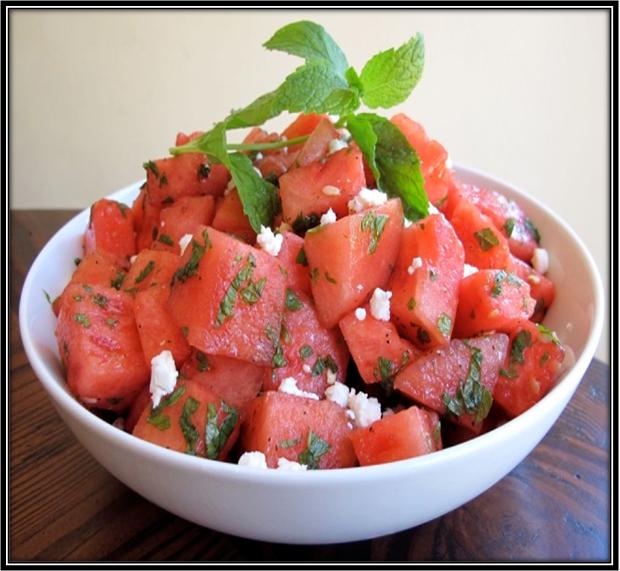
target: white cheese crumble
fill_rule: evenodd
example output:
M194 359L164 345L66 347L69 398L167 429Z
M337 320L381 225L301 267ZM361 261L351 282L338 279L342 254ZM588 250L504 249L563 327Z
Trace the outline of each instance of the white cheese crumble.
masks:
M249 466L249 467L266 469L268 468L265 455L259 451L254 451L250 452L246 452L242 454L238 461L238 465L243 466Z
M385 417L391 416L395 414L394 410L391 408L386 408L382 415L383 419Z
M334 139L329 143L328 148L328 154L332 154L337 152L338 151L348 147L347 143L344 141L340 139Z
M332 209L330 208L326 213L322 215L320 221L320 225L322 226L336 222L336 215Z
M130 257L130 263L133 265L135 262L137 258L137 255L134 255Z
M180 251L181 255L183 255L186 249L191 242L193 238L193 234L184 234L180 239L178 243L179 243Z
M283 236L280 234L274 234L271 228L261 225L261 229L257 237L257 243L259 247L267 253L274 257L278 255L282 246L283 240Z
M325 390L325 395L326 399L336 403L341 407L346 408L348 403L349 393L349 388L344 384L339 382L335 382Z
M352 139L350 132L345 128L339 128L338 131L340 139L344 141L348 141Z
M463 272L463 276L464 278L469 276L477 272L478 272L478 268L472 265L465 263L464 265Z
M292 471L306 471L308 467L307 465L298 463L294 461L290 461L282 457L277 460L277 469L281 470Z
M535 285L540 284L541 280L539 276L535 274L529 274L527 278L528 281Z
M404 218L404 227L407 228L411 227L413 224L413 222L407 218L405 216Z
M370 311L372 316L377 320L388 321L390 320L390 300L392 296L392 291L385 291L380 288L376 288L374 291L370 300Z
M255 165L253 168L256 173L257 173L260 178L262 178L262 173Z
M355 425L361 428L365 428L381 418L381 406L378 400L374 397L369 397L366 393L362 392L356 393L354 389L351 389L348 398L348 406L355 416Z
M420 257L414 257L410 265L407 269L407 273L412 276L418 268L422 267L423 263L422 258Z
M549 256L547 250L543 248L536 248L532 257L531 261L532 265L536 270L542 274L544 274L548 271L549 267Z
M296 379L292 377L286 377L280 384L278 388L279 392L285 393L300 397L313 399L314 400L319 400L319 396L314 393L304 391L298 388Z
M151 360L151 369L150 390L153 406L158 407L162 397L171 393L175 389L178 374L172 354L169 350L165 350Z
M310 374L312 371L312 369L310 365L308 364L304 364L302 368L305 373Z
M257 152L255 158L255 160L262 160L264 157L263 153L259 152Z
M441 212L431 203L429 203L428 212L429 215L433 215L438 214Z
M233 178L228 183L224 192L224 194L225 196L229 194L236 188Z
M364 321L366 318L367 312L366 314L366 309L360 307L355 310L355 316L358 321Z
M386 203L388 199L387 194L377 189L370 189L363 187L355 197L348 202L348 207L350 211L358 213L366 209L382 205Z
M359 292L363 291L364 287L362 284L357 284L356 289Z
M124 418L123 417L119 417L112 422L112 426L120 430L125 430Z
M322 188L322 193L328 196L337 196L341 194L341 189L335 186L331 185L327 185Z
M334 385L337 381L337 373L333 371L328 367L327 369L326 376L327 384L330 385Z

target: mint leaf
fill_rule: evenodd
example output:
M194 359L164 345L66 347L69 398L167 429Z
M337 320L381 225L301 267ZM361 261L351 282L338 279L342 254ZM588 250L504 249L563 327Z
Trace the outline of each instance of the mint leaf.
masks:
M471 356L467 376L465 380L457 390L454 397L451 398L446 392L443 396L443 401L449 413L458 417L464 414L474 415L474 421L478 423L488 416L493 400L492 394L481 382L481 373L482 353L480 349L471 346Z
M327 62L339 73L343 75L348 67L347 59L341 49L323 27L313 22L307 21L299 21L287 25L277 30L274 34L263 46L270 50L277 50L304 58L307 62L318 61Z
M370 108L389 108L406 100L420 79L424 65L424 43L423 36L418 33L398 49L389 49L374 56L366 63L360 75L364 103Z
M307 465L309 469L318 469L321 457L328 453L331 447L326 441L321 438L311 430L310 430L308 435L306 447L298 456L299 463Z
M310 113L346 114L351 112L359 106L359 100L356 94L350 90L347 82L331 65L323 61L312 61L298 68L286 78L284 82L277 90L277 104L291 113L299 112Z
M247 106L239 110L233 111L226 121L228 129L233 129L242 128L260 125L272 118L280 114L283 110L279 104L278 95L278 90L275 90L259 97Z
M370 113L362 113L346 117L347 127L367 159L376 179L377 186L391 197L397 197L401 199L406 217L413 221L426 217L428 213L429 201L424 189L424 181L421 171L419 157L400 130L386 118Z
M229 168L240 199L243 205L243 209L248 218L253 229L258 233L262 226L268 227L279 210L280 205L276 187L261 177L254 168L251 161L245 154L234 153L229 155Z
M224 449L234 429L238 419L238 411L233 407L221 400L221 408L225 415L219 427L217 421L218 411L214 403L208 403L207 422L205 429L206 458L217 460L223 449Z

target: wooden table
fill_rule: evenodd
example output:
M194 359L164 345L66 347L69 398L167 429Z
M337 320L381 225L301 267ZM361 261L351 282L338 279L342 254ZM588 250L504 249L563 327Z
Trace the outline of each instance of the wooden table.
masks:
M56 413L30 367L22 347L18 327L18 301L25 274L44 243L75 212L69 211L16 211L11 214L10 369L10 560L199 560L222 561L324 561L507 560L576 560L602 561L610 559L609 448L609 366L593 360L571 403L540 445L518 467L486 493L457 510L424 525L375 540L328 546L291 546L246 540L205 529L172 515L139 496L107 473L78 443Z

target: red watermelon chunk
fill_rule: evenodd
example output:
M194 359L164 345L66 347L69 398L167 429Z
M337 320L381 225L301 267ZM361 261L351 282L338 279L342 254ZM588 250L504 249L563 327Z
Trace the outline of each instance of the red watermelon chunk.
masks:
M489 269L500 269L511 270L511 260L510 251L507 240L494 224L489 217L481 213L477 207L462 199L456 206L450 221L464 248L465 254L465 262L478 268Z
M264 369L250 363L227 357L210 355L206 355L200 351L194 350L191 356L184 364L181 370L181 375L206 387L211 391L236 408L242 413L249 403L257 397L262 387Z
M165 350L171 352L178 367L189 357L190 348L179 327L170 315L167 304L170 293L168 282L157 287L151 287L137 292L134 304L135 317L146 362L151 364L151 360Z
M461 391L476 405L474 410L463 407L459 415L448 414L449 419L479 432L482 427L482 422L489 412L494 388L497 382L499 370L503 363L508 349L508 336L504 334L494 334L465 340L453 339L448 346L433 350L420 357L397 375L394 387L416 402L429 408L442 415L458 409L459 399L457 391ZM473 370L479 370L480 380L469 387L463 386ZM448 402L452 403L450 409L446 408Z
M407 341L400 337L393 323L375 319L371 314L368 306L363 306L367 316L362 320L358 319L354 312L341 319L339 325L344 338L362 379L367 383L391 382L398 371L416 358L421 353Z
M67 380L71 392L87 407L121 411L126 409L140 390L148 383L150 372L144 357L134 317L133 300L129 294L108 287L83 284L72 284L65 292L58 319L56 333L61 359L67 371Z
M513 332L522 319L527 319L533 314L536 302L530 296L530 286L516 275L502 270L481 270L461 280L454 332L457 337L467 337L490 331L501 331L509 334Z
M397 263L389 286L393 293L391 308L394 321L403 335L420 347L426 349L447 344L450 339L456 313L459 285L463 276L464 258L463 247L451 226L441 213L427 217L403 231L401 235L400 248Z
M247 415L242 427L241 440L242 451L259 451L265 453L268 467L275 468L279 458L299 462L313 468L325 469L350 467L356 464L354 451L349 437L351 429L345 410L333 402L325 400L316 401L311 399L270 391L257 398L250 404Z
M346 315L365 302L376 288L385 288L397 257L403 222L402 206L399 199L392 199L383 205L360 213L347 216L331 224L321 226L306 233L304 247L310 270L312 291L320 321L328 329L333 327Z
M256 234L243 210L243 206L239 197L237 190L233 189L218 200L212 225L215 229L232 235L242 240L247 243L252 244L256 243Z
M536 325L529 321L522 321L512 334L510 338L510 350L507 355L504 365L500 372L499 380L495 388L494 395L495 400L506 413L511 417L517 416L537 403L552 387L560 372L565 352L563 347L554 333L541 325Z
M284 271L286 276L287 284L293 291L298 291L311 296L310 272L304 249L303 251L304 239L291 232L282 232L283 239L282 246L278 255L277 259Z
M160 206L170 205L183 196L191 196L210 195L217 196L222 195L231 176L223 165L212 165L204 154L197 153L188 153L146 162L145 167L147 184L146 188L148 199L153 205Z
M129 259L136 251L136 245L132 209L119 202L106 199L101 199L93 204L91 208L89 225L84 236L84 250L86 254L96 251L110 258L113 263L126 268L129 264Z
M407 409L392 415L386 416L367 427L354 430L350 436L358 461L361 466L371 465L397 461L422 455L442 449L441 434L441 426L437 413L416 406L412 406Z
M265 370L264 390L277 390L281 382L288 377L295 378L300 389L322 397L328 385L327 379L328 371L335 373L336 380L345 383L349 353L338 328L326 329L320 324L312 299L306 295L288 288L286 296L286 309L280 337L282 356L276 364L280 366Z
M174 274L177 270L180 260L180 256L169 252L164 251L146 250L140 252L132 264L122 283L123 290L133 293L151 288L157 285L169 285Z
M191 381L183 381L178 383L174 391L160 402L159 406L154 409L151 403L147 404L133 430L133 434L142 439L175 451L220 460L226 459L239 434L240 420L238 411L225 403L216 395L199 383Z
M542 322L547 310L553 302L555 297L555 287L552 281L525 262L513 256L512 259L512 266L516 275L518 276L530 286L530 294L536 303L534 312L530 319L535 322Z
M271 366L279 344L279 336L285 298L285 279L275 258L212 228L206 228L196 234L181 259L180 267L176 274L169 302L170 311L177 323L188 330L187 340L191 345L207 354L226 356L250 362L258 366Z
M348 212L348 203L359 191L365 184L365 179L361 152L356 148L351 147L339 151L329 156L324 163L317 161L289 171L280 178L280 191L282 204L283 220L292 225L296 220L311 216L319 217L331 208L338 216L345 216ZM340 194L329 194L334 191L330 187L337 189Z
M215 206L214 196L188 196L179 198L172 206L163 208L160 214L160 223L157 238L152 245L152 249L163 249L178 254L180 253L179 241L185 234L194 234L199 227L212 224Z

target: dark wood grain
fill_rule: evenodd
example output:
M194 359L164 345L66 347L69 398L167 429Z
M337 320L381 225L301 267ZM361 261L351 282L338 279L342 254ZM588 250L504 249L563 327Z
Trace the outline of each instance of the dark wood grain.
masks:
M9 556L11 560L146 560L287 561L542 560L602 561L610 559L609 492L609 366L594 360L572 401L541 444L517 468L483 495L454 511L425 525L375 540L329 546L290 546L246 540L204 529L168 513L135 494L101 468L81 446L56 414L28 363L18 333L17 306L24 277L35 256L50 236L74 213L66 211L16 211L11 214L10 369L10 505Z

